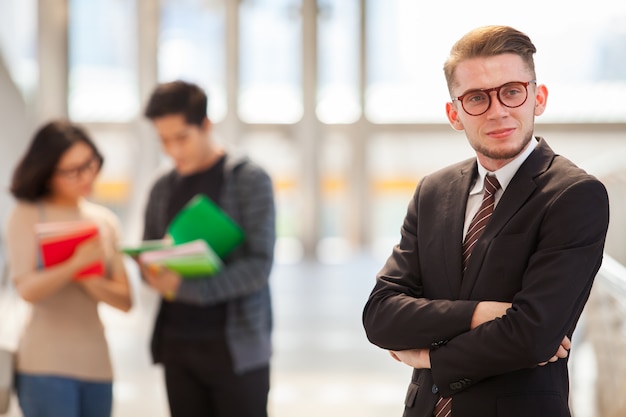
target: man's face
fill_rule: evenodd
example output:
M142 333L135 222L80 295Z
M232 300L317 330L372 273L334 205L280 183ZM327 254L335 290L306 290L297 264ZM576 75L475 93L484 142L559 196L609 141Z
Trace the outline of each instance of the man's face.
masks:
M498 99L495 91L490 92L491 105L485 113L477 116L469 115L457 100L446 104L447 116L453 128L465 131L468 141L477 154L479 162L488 170L494 171L507 164L524 150L532 137L534 126L534 117L543 114L547 99L547 90L545 86L532 83L527 85L528 97L522 106L512 108L504 106ZM461 62L456 69L454 78L455 84L452 89L452 96L457 97L463 95L472 90L494 88L510 82L527 82L532 80L532 75L520 57L514 54L503 54L499 56L475 58Z
M204 169L211 154L211 149L208 137L210 126L210 122L206 118L202 127L187 123L183 114L174 114L157 118L153 120L154 125L159 135L164 152L172 159L175 165L175 169L182 175L189 175Z

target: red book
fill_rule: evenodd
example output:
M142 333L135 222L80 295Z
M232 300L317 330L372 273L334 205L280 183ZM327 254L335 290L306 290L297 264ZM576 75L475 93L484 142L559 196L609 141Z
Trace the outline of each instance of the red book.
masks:
M40 223L35 225L35 232L38 239L39 246L42 262L44 267L52 266L60 263L70 258L80 243L90 238L97 236L99 232L97 224L91 221L83 220L78 221L56 222ZM103 261L98 261L80 270L73 278L77 280L84 279L90 276L103 276L105 271Z

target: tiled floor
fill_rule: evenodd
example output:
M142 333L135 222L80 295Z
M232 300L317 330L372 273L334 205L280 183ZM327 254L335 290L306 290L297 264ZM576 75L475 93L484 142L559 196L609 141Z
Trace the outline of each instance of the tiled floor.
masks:
M324 265L306 262L293 265L276 265L271 279L275 314L274 353L269 411L271 417L349 417L400 416L411 369L394 361L383 351L371 345L365 337L361 323L361 312L380 264L369 259L358 259L342 265ZM148 342L152 326L152 319L157 300L149 290L139 287L139 305L129 315L106 309L103 310L116 371L115 398L115 417L135 417L139 416L162 417L168 416L165 394L159 368L150 364L148 354Z

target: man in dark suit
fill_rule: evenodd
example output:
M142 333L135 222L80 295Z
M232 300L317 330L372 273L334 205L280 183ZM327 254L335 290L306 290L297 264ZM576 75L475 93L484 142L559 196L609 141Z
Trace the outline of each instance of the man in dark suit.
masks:
M452 128L463 130L477 156L422 178L409 205L401 230L401 239L377 277L376 284L364 309L363 320L369 341L391 352L393 357L415 368L405 401L405 417L449 416L456 417L569 417L567 359L571 336L586 302L601 261L608 224L608 199L604 185L563 157L555 154L542 137L534 137L534 118L544 112L548 94L546 87L536 82L533 58L536 48L526 35L510 27L492 26L472 30L455 44L444 68L452 101L445 106ZM466 248L464 242L473 240L475 226L470 224L478 211L484 222L477 228L479 237ZM483 202L495 188L493 200L483 206Z

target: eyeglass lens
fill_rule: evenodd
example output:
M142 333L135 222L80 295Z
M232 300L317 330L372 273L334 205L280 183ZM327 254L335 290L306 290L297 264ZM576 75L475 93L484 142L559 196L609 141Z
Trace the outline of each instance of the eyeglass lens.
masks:
M460 97L462 106L467 113L471 115L480 115L486 112L489 108L491 104L491 91L496 91L498 99L502 105L511 108L519 107L527 100L527 87L528 83L516 82L510 82L499 87L483 90L477 90L469 92Z

